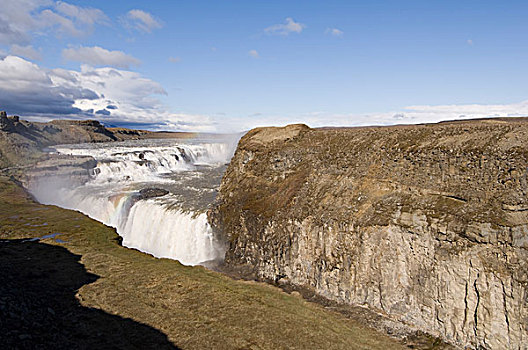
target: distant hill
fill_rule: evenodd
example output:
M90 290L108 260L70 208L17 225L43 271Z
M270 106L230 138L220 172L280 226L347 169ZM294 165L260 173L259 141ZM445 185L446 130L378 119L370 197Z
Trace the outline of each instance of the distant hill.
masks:
M60 144L119 141L131 139L156 138L184 138L195 134L176 132L155 132L122 128L107 128L96 120L56 120L46 123L24 121L17 116L8 116L4 110L0 114L0 168L29 165L42 156L41 149L48 146Z

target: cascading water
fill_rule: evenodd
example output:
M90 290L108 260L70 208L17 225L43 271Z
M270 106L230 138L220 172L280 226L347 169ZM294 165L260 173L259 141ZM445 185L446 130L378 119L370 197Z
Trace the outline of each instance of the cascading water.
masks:
M98 162L87 183L75 186L48 178L35 182L30 190L38 201L80 211L97 220L116 228L126 247L135 248L155 256L176 259L188 266L223 259L224 251L223 245L214 238L206 216L206 210L213 201L226 164L233 154L236 143L232 138L223 140L218 137L212 140L201 139L189 140L151 140L131 141L101 144L57 145L52 151L62 154L77 156L93 156ZM155 189L156 196L141 195L140 190Z

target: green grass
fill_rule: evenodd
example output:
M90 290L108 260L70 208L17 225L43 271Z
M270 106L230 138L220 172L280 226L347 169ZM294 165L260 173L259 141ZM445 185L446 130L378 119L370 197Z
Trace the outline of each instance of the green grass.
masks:
M76 295L83 306L90 307L137 321L160 330L177 346L184 349L393 349L404 348L398 342L339 314L285 292L275 287L261 283L238 281L204 268L183 266L176 261L165 259L156 259L146 254L119 246L116 231L77 212L36 203L20 188L4 177L0 177L0 239L11 239L37 237L58 232L66 243L58 243L52 239L43 240L44 243L62 246L72 253L81 256L81 262L89 272L100 276L94 283L83 285Z

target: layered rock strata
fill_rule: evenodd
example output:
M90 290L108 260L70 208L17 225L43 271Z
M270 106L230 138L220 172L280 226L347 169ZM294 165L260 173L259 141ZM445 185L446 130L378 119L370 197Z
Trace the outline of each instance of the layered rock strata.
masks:
M250 269L255 276L313 289L317 294L343 303L361 305L418 328L456 345L496 349L525 349L528 342L528 118L465 121L426 125L336 129L311 129L303 125L254 129L243 137L223 179L216 205L208 215L216 231L230 241L225 263L229 266Z

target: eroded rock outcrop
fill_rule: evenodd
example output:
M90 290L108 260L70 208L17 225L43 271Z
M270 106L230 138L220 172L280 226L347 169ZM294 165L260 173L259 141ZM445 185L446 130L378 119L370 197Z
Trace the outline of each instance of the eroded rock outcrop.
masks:
M224 177L215 208L209 213L210 221L230 241L225 261L229 266L249 268L258 278L287 281L295 285L311 288L318 294L340 302L364 306L430 333L456 345L497 349L526 349L528 342L528 119L494 120L443 123L428 125L340 129L311 129L301 125L253 130L243 137Z

